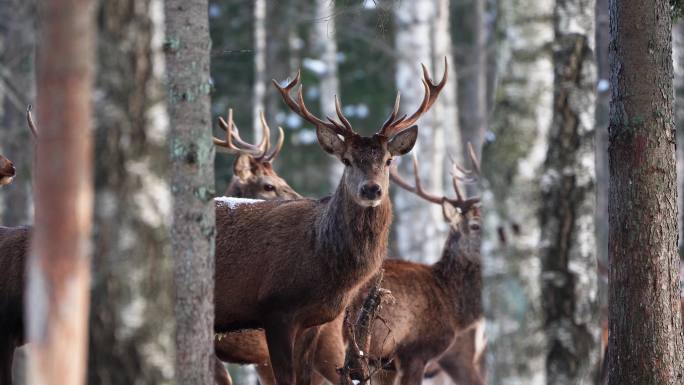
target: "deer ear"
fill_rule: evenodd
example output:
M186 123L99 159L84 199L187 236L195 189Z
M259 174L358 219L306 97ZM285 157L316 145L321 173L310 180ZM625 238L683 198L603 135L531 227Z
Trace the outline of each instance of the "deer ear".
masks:
M233 170L234 176L243 181L247 180L254 175L252 171L252 157L247 154L241 154L234 160Z
M316 131L318 141L323 150L331 154L335 155L340 156L344 153L345 149L345 144L343 140L339 137L335 131L328 127L324 126L317 126Z
M460 210L447 200L442 201L442 209L443 215L445 219L448 223L457 223L460 218Z
M418 127L419 126L415 125L401 131L392 137L388 143L388 147L389 151L392 156L403 155L409 152L413 147L417 139L418 131Z

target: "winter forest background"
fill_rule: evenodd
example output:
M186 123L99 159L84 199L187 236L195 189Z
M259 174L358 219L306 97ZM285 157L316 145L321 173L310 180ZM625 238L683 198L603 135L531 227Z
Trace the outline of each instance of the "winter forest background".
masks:
M608 313L608 136L610 89L608 0L224 0L208 3L211 77L209 83L211 122L216 137L223 137L216 120L231 108L243 139L255 143L261 138L259 114L262 109L273 134L277 125L285 129L285 144L274 164L279 175L304 197L321 197L331 193L339 180L342 164L319 149L314 128L286 108L270 80L285 81L300 70L307 104L316 115L334 115L334 95L338 95L354 128L365 135L376 131L391 110L398 89L403 110L415 109L422 97L420 62L438 79L447 58L450 78L435 107L422 119L416 148L425 188L437 194L451 195L450 158L465 164L466 143L471 142L482 161L482 179L469 192L483 195L483 244L488 383L497 384L598 384ZM158 173L163 162L140 167L150 152L163 159L165 144L130 134L138 127L169 124L162 89L164 72L176 68L163 63L163 52L174 49L173 36L163 37L163 7L159 0L114 0L97 4L97 69L94 96L96 207L107 207L109 196L123 197L117 205L129 205L141 214L118 214L96 209L93 228L100 237L91 246L106 255L101 263L94 262L92 305L97 315L90 325L129 322L98 305L98 300L118 302L123 308L139 300L148 312L160 313L160 321L140 320L134 339L149 341L149 354L163 356L172 339L157 341L157 333L171 333L163 321L171 318L169 297L157 294L170 284L160 273L151 284L144 281L150 270L168 272L168 258L156 265L147 257L136 257L136 243L118 242L117 229L102 225L112 218L119 228L129 228L137 241L170 242L162 214L170 211L166 181ZM14 226L33 223L32 176L33 144L25 122L26 105L36 103L35 57L38 21L35 0L1 0L0 5L0 152L16 164L17 178L0 192L1 225ZM390 256L428 263L438 260L447 230L440 208L393 186L394 222L390 239ZM674 24L672 33L677 141L684 138L684 24ZM222 195L231 179L234 156L216 152L214 174L216 195ZM257 380L250 366L229 366L236 385L255 385ZM684 175L684 150L677 148L679 227L681 233ZM114 349L89 363L89 369L120 358ZM411 163L407 157L398 165L402 175L411 175ZM169 255L165 248L152 248L147 255ZM130 286L116 287L117 278L130 277ZM450 383L444 375L428 380L437 384ZM130 264L119 266L120 255L130 255ZM104 334L101 343L106 345L115 337ZM118 127L127 127L128 133L115 134ZM128 181L124 175L134 173L138 179ZM139 168L127 162L139 158Z

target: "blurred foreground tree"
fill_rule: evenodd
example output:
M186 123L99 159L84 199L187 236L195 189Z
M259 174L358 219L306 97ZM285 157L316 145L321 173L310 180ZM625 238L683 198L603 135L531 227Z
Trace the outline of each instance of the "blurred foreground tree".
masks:
M437 194L443 194L447 174L444 168L450 166L447 152L460 157L461 149L456 95L457 79L451 51L451 38L449 24L449 0L419 0L396 2L394 6L395 28L395 47L397 55L396 80L397 88L401 93L401 113L410 113L416 109L424 95L420 67L421 63L425 65L435 81L440 81L444 71L445 57L449 64L449 80L431 110L419 120L419 138L414 149L421 161L421 175L425 188ZM396 238L398 251L402 258L429 263L439 258L446 231L440 206L428 205L413 194L399 189L395 191ZM412 172L408 162L403 162L400 167L405 175Z
M610 107L609 146L610 167L609 234L610 267L609 310L609 385L681 384L684 377L684 345L681 321L679 267L677 248L677 219L675 149L676 137L673 112L672 18L670 1L665 0L611 0L609 5L611 38L610 53L612 98Z
M213 382L214 354L214 244L216 231L215 227L214 186L214 147L212 143L210 101L210 52L211 44L208 21L208 4L206 0L187 2L183 0L170 0L165 3L167 41L166 46L168 95L171 127L171 145L173 210L172 242L175 267L174 281L175 288L176 347L177 380L179 384L208 384Z
M553 118L548 137L548 146L541 176L541 199L540 224L541 228L540 255L542 259L542 301L545 317L544 323L547 341L546 364L546 383L556 385L575 385L591 381L599 351L598 341L599 331L596 313L597 288L595 227L594 116L596 66L594 60L594 0L556 0L554 15L555 40L553 45L554 83Z
M133 384L174 384L174 333L172 267L169 228L171 217L171 199L168 182L168 119L165 105L163 83L163 8L157 0L107 0L99 3L98 67L96 109L97 116L95 177L96 199L94 242L94 268L88 380L90 384L126 385Z
M6 226L14 226L32 223L32 196L31 181L33 158L33 142L26 124L25 113L27 104L34 104L35 94L35 71L34 67L36 36L35 25L36 4L34 0L0 0L0 126L2 130L0 145L3 154L13 161L17 169L17 175L12 184L5 186L3 194L4 204L0 209L2 216L2 224Z
M499 52L500 68L506 70L500 74L493 113L490 122L493 139L485 144L482 157L484 233L482 249L484 271L484 301L486 318L495 321L488 324L488 380L493 383L539 385L545 383L545 368L546 346L541 291L540 216L541 192L538 176L544 160L551 118L553 79L553 68L548 48L554 37L552 22L554 0L514 0L498 3L498 35L506 38L500 42Z
M38 121L40 130L37 142L37 154L35 172L35 223L29 260L25 312L27 340L31 343L27 371L29 384L42 385L50 384L79 385L84 383L86 371L90 269L89 244L93 210L91 112L95 39L94 16L95 2L87 0L56 0L43 3L40 8L41 27L38 35L37 66Z

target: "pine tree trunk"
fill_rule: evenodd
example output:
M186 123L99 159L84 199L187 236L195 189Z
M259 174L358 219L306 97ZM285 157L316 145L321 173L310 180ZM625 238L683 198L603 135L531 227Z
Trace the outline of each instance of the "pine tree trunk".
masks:
M166 21L168 41L177 42L176 46L167 48L169 105L172 139L171 143L173 210L172 240L175 268L176 301L175 305L178 384L207 384L213 382L214 354L213 344L214 338L214 268L215 210L213 201L214 191L214 147L212 143L210 100L210 45L207 0L189 3L182 0L166 1Z
M39 15L41 28L38 36L37 63L37 80L38 108L37 121L40 125L35 172L35 222L28 265L28 277L26 299L26 328L28 341L33 343L28 362L28 383L39 385L52 384L81 385L85 380L88 325L90 266L89 246L93 201L92 174L91 100L94 70L94 46L95 40L94 17L95 3L87 0L55 0L42 4Z
M673 52L674 74L675 109L674 111L675 123L677 131L677 146L676 150L677 168L677 185L678 207L679 250L680 258L684 258L684 171L684 22L680 21L673 29Z
M578 0L556 0L554 21L555 39L553 56L555 76L554 85L553 119L548 139L548 149L541 176L542 204L540 215L541 234L540 253L542 260L542 302L545 315L544 325L547 339L546 368L547 385L573 385L590 382L599 350L598 342L599 332L596 314L597 287L594 215L595 211L594 134L595 81L596 73L594 58L594 1Z
M171 219L171 199L168 181L168 123L163 85L164 61L162 50L163 34L163 8L159 0L111 0L100 3L99 16L98 57L99 61L97 83L99 97L96 104L97 127L96 134L96 207L95 218L91 324L88 381L92 384L170 384L174 382L174 334L172 262L170 250L169 224Z
M448 0L418 0L398 2L394 9L396 25L395 45L398 51L396 74L397 89L401 92L401 110L409 113L415 110L423 99L424 90L421 81L420 63L426 64L433 78L440 80L444 70L444 58L450 59L450 49L451 45L448 20ZM419 138L414 149L420 161L422 182L425 188L436 194L441 194L445 191L444 182L448 175L445 171L445 167L448 163L447 148L448 143L452 154L459 154L460 140L457 112L456 89L456 75L453 69L453 60L450 60L449 80L431 111L422 117L419 122ZM398 252L403 258L426 262L432 262L439 258L446 233L441 208L435 205L429 205L413 194L402 190L395 190L394 206L396 218L395 225ZM400 172L406 175L413 172L409 162L400 163Z
M11 184L3 187L4 204L0 208L2 215L2 225L7 226L17 226L32 223L32 190L31 181L34 143L26 123L25 112L28 104L35 104L35 70L34 66L36 37L35 26L36 3L32 0L1 0L0 5L0 27L3 31L3 36L0 36L0 91L0 124L3 133L0 142L1 153L13 161L17 170L17 175Z
M498 51L502 64L498 67L506 70L500 76L493 114L489 122L493 139L485 144L482 157L484 234L482 247L485 308L485 313L490 320L488 324L488 380L494 384L518 384L537 385L545 383L545 364L546 348L541 301L540 219L539 214L541 198L538 176L547 146L547 131L550 126L553 80L553 68L547 47L554 37L552 24L553 0L516 0L499 3L498 28L508 36Z
M612 100L610 108L609 147L610 166L609 213L610 286L609 313L610 325L609 348L609 385L681 384L684 377L684 345L681 322L679 266L677 251L677 223L675 138L673 108L674 102L670 2L666 0L611 0L609 4L611 37L610 52Z

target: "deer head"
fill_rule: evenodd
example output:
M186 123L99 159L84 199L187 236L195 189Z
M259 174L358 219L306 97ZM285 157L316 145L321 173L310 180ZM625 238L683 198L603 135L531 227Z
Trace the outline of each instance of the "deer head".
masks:
M226 140L214 137L213 142L219 148L225 149L229 152L237 155L233 165L233 178L224 195L238 197L247 197L267 200L282 199L293 199L302 198L284 180L277 175L272 166L272 162L278 155L284 142L284 130L279 126L279 136L275 147L271 148L270 141L270 129L266 122L263 111L260 116L262 128L262 139L259 145L250 144L241 139L239 132L233 120L232 108L228 114L227 121L219 116L219 125L226 133Z
M12 162L4 156L0 155L0 185L6 185L11 183L16 173L16 170Z
M335 98L337 121L329 116L324 120L311 114L304 104L302 86L298 90L296 99L292 97L291 92L300 79L300 73L289 83L282 87L276 80L272 81L281 94L285 102L291 109L305 120L315 125L318 141L323 150L335 156L344 164L345 168L340 187L348 193L355 203L363 207L376 207L388 196L389 170L393 157L408 153L413 147L417 138L418 128L415 123L434 103L447 80L447 64L445 59L445 70L442 80L435 84L431 79L425 65L423 69L424 99L416 111L409 118L405 115L397 117L400 98L398 93L392 112L378 132L371 137L364 137L355 132L347 118L343 115L339 99Z
M472 163L472 169L467 169L452 162L452 184L456 198L434 195L425 191L422 186L418 170L418 161L415 155L413 159L415 186L413 186L402 178L397 172L396 167L392 167L390 171L392 180L401 187L432 203L441 205L444 218L449 225L452 234L458 234L458 237L449 237L456 242L448 241L446 247L457 247L463 251L469 251L464 255L479 255L481 222L480 213L480 197L466 197L458 184L463 183L475 183L479 175L480 167L472 145L468 142L468 154Z

